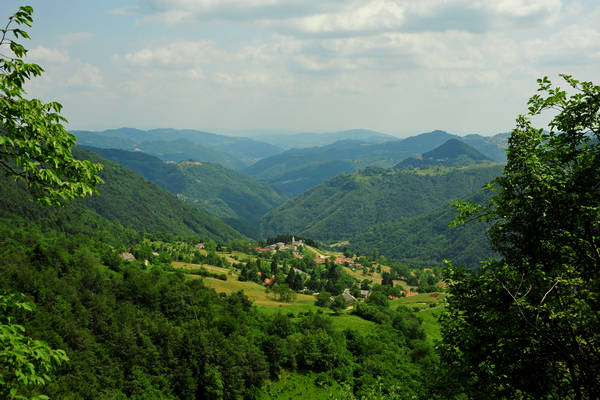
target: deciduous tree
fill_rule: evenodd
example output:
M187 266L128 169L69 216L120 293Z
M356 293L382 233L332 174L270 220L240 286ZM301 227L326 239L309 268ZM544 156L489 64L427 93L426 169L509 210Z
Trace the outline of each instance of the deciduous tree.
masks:
M24 87L27 80L42 74L43 70L41 66L23 61L28 51L16 40L29 38L28 33L21 26L32 26L33 8L24 6L9 18L6 26L0 30L0 169L9 175L24 180L39 200L48 204L56 204L62 201L91 194L101 179L97 174L101 168L100 164L74 158L71 151L76 141L75 137L64 129L62 124L67 120L59 114L63 106L57 102L44 103L37 99L26 99Z
M442 358L448 368L460 375L464 388L472 398L557 398L590 399L600 398L600 208L600 86L563 76L569 87L569 92L553 85L547 78L539 79L539 92L529 99L529 116L520 116L510 138L504 174L490 185L496 192L491 202L484 206L461 203L459 222L478 217L492 223L489 233L492 246L501 257L486 263L480 271L473 273L459 269L448 269L449 292L447 312L443 318ZM553 112L547 128L535 128L530 117Z

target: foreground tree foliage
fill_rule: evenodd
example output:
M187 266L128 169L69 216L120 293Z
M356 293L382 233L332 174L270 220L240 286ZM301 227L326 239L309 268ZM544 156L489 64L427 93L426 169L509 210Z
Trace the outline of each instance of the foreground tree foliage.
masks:
M448 269L449 292L447 314L442 319L443 343L440 347L445 370L456 378L458 388L473 398L526 398L595 399L600 397L600 192L600 86L563 76L573 94L552 85L547 78L539 80L539 91L529 101L529 117L555 111L547 130L535 128L528 117L520 116L509 141L508 160L503 176L494 181L496 194L488 205L459 204L461 222L477 216L492 223L489 233L492 246L501 257L497 260L487 262L478 273L457 269Z
M9 18L6 26L0 30L0 170L9 175L24 180L39 200L47 204L58 204L62 201L91 194L101 179L97 174L101 168L100 164L75 159L71 152L76 140L62 125L67 120L59 114L63 106L56 102L44 103L37 99L26 99L24 87L27 80L41 75L43 71L42 67L36 64L23 62L28 50L16 40L21 38L28 39L28 33L21 26L31 27L33 10L30 6L23 6Z
M23 311L33 311L34 307L33 303L22 301L23 295L0 293L0 349L0 394L3 398L24 400L31 397L24 394L35 391L35 387L49 382L55 369L69 359L63 350L53 350L44 342L32 339L24 335L26 329L21 325L14 322L15 315ZM40 400L48 398L39 394L31 398Z

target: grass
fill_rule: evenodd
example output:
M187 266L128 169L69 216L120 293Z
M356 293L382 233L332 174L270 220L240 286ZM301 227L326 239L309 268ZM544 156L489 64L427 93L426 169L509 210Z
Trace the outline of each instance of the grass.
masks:
M402 304L402 305L427 307L431 304L437 304L447 295L444 293L421 293L415 296L407 297L402 297L396 300L391 301L390 304L396 306ZM432 296L436 294L439 295L438 297Z
M196 264L174 261L173 260L172 264L174 268L185 270L191 270L196 269L203 268L210 272L228 275L233 271L231 269L204 264Z
M358 316L345 313L338 315L331 315L333 326L336 330L355 329L363 333L363 334L375 328L377 324L371 321L368 321Z
M213 273L226 274L229 280L224 281L209 277L204 277L203 281L206 286L214 289L218 292L229 294L241 291L252 300L254 305L263 313L270 315L280 312L287 314L291 313L298 315L307 311L316 312L321 309L326 315L331 315L333 326L336 330L355 329L362 332L366 332L378 325L346 312L336 315L332 311L315 306L315 297L311 295L299 294L293 302L289 303L278 302L268 295L264 286L254 282L242 282L237 280L237 276L232 269L208 265L202 265L180 262L173 262L173 266L184 271L202 267ZM436 316L440 309L439 307L429 308L429 304L437 304L446 294L441 292L439 297L431 297L432 293L423 293L412 297L403 297L396 300L390 301L390 306L395 307L401 304L421 308L419 315L423 321L423 326L431 343L435 340L441 338L439 324L436 320ZM307 379L305 375L295 376L291 378L290 384L293 386L297 380ZM364 278L361 272L345 269L354 276ZM187 274L188 277L198 279L200 276ZM373 276L381 278L380 274L374 272ZM322 398L320 397L296 397L300 398Z
M427 336L427 340L432 344L437 340L441 340L441 328L439 323L437 319L441 310L440 306L435 308L427 309L423 310L417 314L421 319L424 323L422 325L425 331Z
M273 300L266 292L265 287L254 282L243 282L232 279L228 279L227 281L222 281L214 278L206 277L204 280L204 284L208 287L215 289L217 292L222 293L230 294L238 291L243 290L245 295L252 300L255 305L260 307L285 308L296 306L300 306L304 309L313 304L315 300L313 296L311 295L298 294L296 300L291 303L284 303Z
M267 381L263 388L263 392L260 398L262 400L274 399L289 400L294 400L298 399L303 400L338 399L347 399L352 398L345 389L332 379L324 378L328 382L324 385L319 385L315 382L319 380L319 373L304 373L283 371L279 380L273 381Z

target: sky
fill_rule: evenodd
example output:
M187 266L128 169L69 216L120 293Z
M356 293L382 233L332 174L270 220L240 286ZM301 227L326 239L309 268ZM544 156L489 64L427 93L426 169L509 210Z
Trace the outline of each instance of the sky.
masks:
M461 135L472 133L488 135L512 130L516 116L527 111L527 100L537 89L536 79L545 76L564 87L559 74L569 74L578 79L600 83L600 3L596 0L277 0L43 0L1 0L0 17L5 20L23 4L34 6L33 38L24 43L29 52L26 60L40 64L46 72L27 85L29 96L62 103L69 129L101 130L122 127L195 129L240 135L264 132L327 132L359 128L370 129L402 137L438 129Z

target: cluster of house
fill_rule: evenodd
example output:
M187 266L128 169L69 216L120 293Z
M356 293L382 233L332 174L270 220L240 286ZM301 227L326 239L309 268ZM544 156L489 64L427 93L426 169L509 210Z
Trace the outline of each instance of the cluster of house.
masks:
M269 245L265 247L256 247L252 249L264 253L266 252L275 253L279 251L292 250L294 257L299 259L303 258L298 252L300 246L304 246L304 240L295 240L295 237L292 236L291 244L288 244L283 242L279 242Z
M136 259L134 255L130 252L123 252L118 255L125 261L135 261ZM149 264L149 260L145 259L147 260L144 260L144 263L147 267ZM153 255L158 257L159 255L160 254L154 251L152 253Z
M336 257L335 262L336 264L348 266L348 267L353 268L361 269L363 266L354 259L349 257L344 257L338 256L340 257ZM320 255L314 260L318 264L324 264L327 262L328 258L322 255Z

